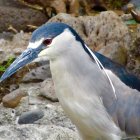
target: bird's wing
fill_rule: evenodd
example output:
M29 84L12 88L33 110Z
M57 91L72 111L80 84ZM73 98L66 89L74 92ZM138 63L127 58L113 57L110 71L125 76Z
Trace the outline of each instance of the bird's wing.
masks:
M123 66L119 64L114 62L108 58L102 55L97 52L94 52L94 53L96 56L100 61L103 65L105 69L107 69L111 71L125 84L131 88L136 89L139 91L140 91L140 79L137 77L129 73Z
M140 79L139 79L135 76L127 72L125 68L122 66L112 61L108 58L96 52L94 52L94 53L103 65L105 68L115 88L117 99L113 101L113 104L109 106L107 104L105 99L104 101L105 96L103 96L103 102L108 112L112 117L116 124L124 131L128 134L133 135L140 135L140 91Z
M113 104L109 106L107 106L105 101L103 98L104 104L108 112L112 117L116 124L124 131L128 134L133 135L140 135L140 95L139 91L131 88L126 85L114 74L110 71L108 69L108 74L110 77L113 83L116 90L116 93L117 99L113 101ZM103 97L104 99L104 96Z

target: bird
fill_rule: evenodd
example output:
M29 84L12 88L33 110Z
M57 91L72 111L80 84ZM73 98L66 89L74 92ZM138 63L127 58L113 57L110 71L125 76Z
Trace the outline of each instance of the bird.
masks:
M4 81L5 79L9 77L24 66L29 63L38 58L45 57L47 56L50 62L50 69L52 74L52 78L54 83L55 92L64 111L71 120L75 125L79 133L81 140L119 140L123 137L123 133L130 136L140 136L140 85L140 80L132 74L128 73L126 69L122 66L114 62L108 58L103 55L91 50L86 44L75 30L70 26L64 23L56 22L51 22L42 25L32 33L32 35L26 50L19 56L16 59L9 67L0 78L0 82Z

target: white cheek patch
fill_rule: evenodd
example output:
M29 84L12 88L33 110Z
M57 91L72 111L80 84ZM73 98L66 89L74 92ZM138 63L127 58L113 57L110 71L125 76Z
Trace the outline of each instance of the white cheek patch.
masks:
M48 48L47 48L43 50L38 54L38 57L42 57L46 55L47 55L48 51Z
M30 42L27 48L31 48L34 49L40 46L44 39L45 38L40 38L42 39L35 41L37 42Z
M75 40L75 37L69 29L65 29L64 31L53 39L51 44L46 46L46 49L43 49L38 55L38 57L42 57L46 56L51 57L55 57L55 55L57 55L64 50L70 45L73 39ZM29 46L28 47L32 48L36 48L41 44L44 39L44 38L34 43L29 43Z

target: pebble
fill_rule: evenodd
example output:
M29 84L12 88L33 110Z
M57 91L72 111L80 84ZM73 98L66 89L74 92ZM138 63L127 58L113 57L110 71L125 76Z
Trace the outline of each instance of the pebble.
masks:
M32 124L36 121L40 119L44 116L44 112L42 110L36 109L34 110L32 110L28 112L25 112L19 117L18 122L20 124Z
M2 102L4 107L15 108L20 102L22 98L23 97L24 97L28 95L27 92L23 91L25 90L18 89L16 90L15 90L10 93L6 95L2 98Z

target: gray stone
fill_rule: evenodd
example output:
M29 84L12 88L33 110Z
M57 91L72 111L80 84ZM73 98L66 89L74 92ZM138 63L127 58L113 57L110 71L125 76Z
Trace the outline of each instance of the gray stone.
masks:
M10 0L1 0L0 5L0 15L1 19L0 22L0 32L5 31L7 31L9 27L9 25L13 27L17 30L19 31L21 30L25 30L27 29L27 25L34 25L38 26L44 23L47 19L45 15L41 12L30 8L22 4L17 0L12 1Z
M22 82L40 82L45 80L46 79L51 77L51 74L49 64L45 64L47 65L40 66L35 68L30 71L23 77Z
M140 37L140 25L138 23L137 28L136 38L139 39Z
M58 101L58 99L55 94L54 85L53 80L51 78L47 78L44 82L42 82L40 90L40 95L47 98L48 99L54 102Z
M120 18L124 21L127 21L133 19L132 15L130 14L124 14L120 16L122 17Z
M10 41L8 36L6 39L5 34L6 33L1 34L0 43L0 64L12 57L15 57L22 53L27 47L31 34L24 33L23 31L20 32L12 36L11 37Z
M20 124L32 124L36 121L40 119L44 116L44 112L42 110L36 109L34 110L30 110L32 111L25 112L19 117L18 122Z
M10 86L10 92L11 92L19 88L19 85L17 84L13 84L11 85Z

